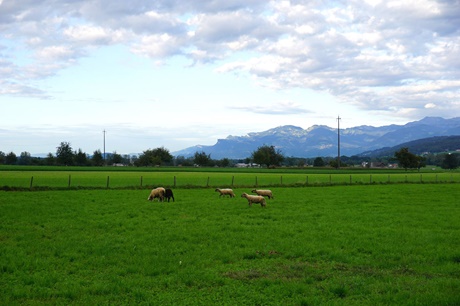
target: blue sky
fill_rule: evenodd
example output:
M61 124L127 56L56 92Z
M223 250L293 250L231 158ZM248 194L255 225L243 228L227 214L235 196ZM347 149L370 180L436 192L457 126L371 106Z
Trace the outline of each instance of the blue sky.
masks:
M306 128L319 124L336 127L338 114L341 118L341 127L399 124L419 120L426 116L460 117L460 27L460 3L456 1L328 1L264 1L260 0L200 1L132 1L0 0L0 152L54 153L61 142L70 142L74 150L80 149L89 154L103 147L103 130L107 131L105 151L126 154L163 146L172 152L195 145L212 145L220 138L262 131L282 125L294 125Z

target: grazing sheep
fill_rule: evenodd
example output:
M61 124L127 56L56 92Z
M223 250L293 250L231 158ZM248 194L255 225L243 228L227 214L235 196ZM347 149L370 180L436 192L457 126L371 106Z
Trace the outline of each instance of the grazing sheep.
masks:
M251 191L253 192L251 193L255 193L260 196L267 196L269 200L274 198L271 190L259 190L255 189Z
M163 202L165 193L165 188L161 187L160 187L153 189L150 194L148 198L149 201L153 201L156 198L160 199L157 201L161 202L159 201Z
M235 195L232 189L224 189L216 188L215 191L220 193L219 197L227 195L231 198L235 197Z
M252 203L260 203L261 205L261 207L266 207L266 202L264 197L262 196L249 195L246 193L244 193L240 196L246 198L248 201L249 206L252 206Z
M171 189L170 188L166 188L165 191L164 198L168 200L168 202L170 202L170 198L172 198L174 203L174 201L175 201L173 193Z

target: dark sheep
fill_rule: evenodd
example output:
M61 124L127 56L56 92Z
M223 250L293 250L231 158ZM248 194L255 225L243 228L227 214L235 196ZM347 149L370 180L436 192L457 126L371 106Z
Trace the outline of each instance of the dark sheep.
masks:
M165 189L165 191L164 198L168 200L168 202L170 202L170 198L172 198L173 202L175 202L174 195L173 196L173 191L169 188Z

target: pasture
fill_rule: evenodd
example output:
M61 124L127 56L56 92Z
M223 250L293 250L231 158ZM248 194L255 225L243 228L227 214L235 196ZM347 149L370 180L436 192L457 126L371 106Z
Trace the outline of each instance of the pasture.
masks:
M460 189L458 184L378 184L374 185L328 186L315 188L303 187L272 187L275 199L267 201L267 209L255 204L249 208L246 199L240 197L242 192L249 192L251 188L234 188L237 198L220 198L213 188L174 189L175 202L165 203L147 201L149 189L118 189L26 191L17 192L0 191L0 303L4 305L26 304L41 305L57 304L74 305L93 304L190 305L220 304L225 305L395 305L460 305Z
M324 170L310 170L276 169L268 171L264 169L209 168L198 171L197 169L161 168L150 170L131 168L104 170L92 167L92 171L84 171L77 167L69 167L70 171L65 167L55 167L50 169L60 169L42 171L40 167L32 167L28 169L40 169L23 171L14 168L10 170L0 167L0 188L5 190L12 189L38 189L42 188L49 189L129 188L150 188L154 186L160 186L180 188L210 187L287 186L307 186L380 184L415 183L460 183L460 171L433 171L429 169L424 169L420 172L416 171L392 170L343 170L337 171L332 169Z

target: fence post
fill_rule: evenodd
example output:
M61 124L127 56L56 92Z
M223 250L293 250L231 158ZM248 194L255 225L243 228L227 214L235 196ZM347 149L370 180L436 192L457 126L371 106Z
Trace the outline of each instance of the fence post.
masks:
M34 177L32 175L30 182L30 189L32 189L33 185L33 181Z
M106 188L109 188L109 176L107 176L107 183Z
M68 184L68 188L70 188L71 184L71 176L69 173Z

